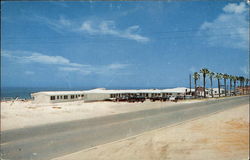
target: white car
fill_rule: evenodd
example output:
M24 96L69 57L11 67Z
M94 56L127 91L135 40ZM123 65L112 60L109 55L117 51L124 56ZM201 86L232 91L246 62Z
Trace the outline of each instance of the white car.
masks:
M176 100L176 97L174 96L172 96L168 98L170 99L168 100L172 101Z

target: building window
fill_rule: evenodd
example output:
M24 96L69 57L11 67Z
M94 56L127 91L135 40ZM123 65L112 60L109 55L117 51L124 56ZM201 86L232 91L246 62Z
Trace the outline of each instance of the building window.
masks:
M82 97L84 97L83 93L81 96Z
M66 95L65 94L64 99L68 99L68 96Z
M59 96L57 96L57 99L59 99Z
M60 96L60 99L63 99L63 96Z
M74 95L71 95L71 99L74 99Z
M55 100L55 96L51 96L50 99L51 100Z

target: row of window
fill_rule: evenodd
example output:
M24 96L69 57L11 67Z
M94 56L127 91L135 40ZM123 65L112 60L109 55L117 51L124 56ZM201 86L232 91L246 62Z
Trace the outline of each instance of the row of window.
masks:
M68 98L73 99L77 99L81 97L82 99L84 97L83 93L82 95L73 95L67 96L69 95L55 96L50 96L50 100L55 100L58 99L56 100L63 99L70 99Z
M132 93L128 93L124 94L111 94L110 96L111 98L115 98L127 96L136 96L137 95L145 97L149 97L149 93L138 93L140 94ZM161 93L151 93L151 96L154 97L161 96ZM172 93L162 93L162 96L172 95ZM179 93L178 94L179 96Z

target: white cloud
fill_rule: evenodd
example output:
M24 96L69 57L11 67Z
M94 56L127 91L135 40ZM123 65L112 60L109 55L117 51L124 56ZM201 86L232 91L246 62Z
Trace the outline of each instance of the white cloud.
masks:
M109 65L96 66L84 64L75 63L64 57L60 56L51 56L44 54L35 52L21 51L8 51L4 50L3 52L2 50L2 56L18 62L21 63L37 63L47 65L54 65L60 71L75 73L86 74L96 73L97 74L103 74L110 73L117 70L123 69L130 65L126 64L118 63L107 64ZM33 74L30 72L25 72L25 74Z
M115 64L111 64L107 66L107 68L112 69L122 69L127 67L129 65L127 64L113 63Z
M34 15L33 17L29 17L30 20L43 24L47 25L50 28L55 31L59 33L64 33L66 31L70 31L72 30L74 26L73 27L73 22L69 20L62 16L59 17L59 19L51 19L46 17Z
M92 72L91 68L93 69L93 67L85 68L86 67L58 67L58 70L65 72L78 73L86 75L93 73L93 71Z
M38 53L32 53L32 55L31 56L23 57L24 60L28 62L35 62L47 64L70 64L70 61L67 59L63 57L59 56L50 56Z
M233 13L240 14L247 11L247 10L246 6L244 2L240 3L239 5L231 3L224 7L223 10L224 12Z
M138 42L148 42L150 39L147 37L140 35L136 33L140 28L138 25L128 27L126 30L119 30L117 29L114 21L102 21L101 23L97 23L97 24L92 21L84 21L79 29L79 30L93 35L110 35L123 38L134 40Z
M2 56L18 60L19 62L26 63L34 63L49 64L60 65L64 65L78 67L86 67L89 65L85 65L71 62L70 60L64 57L60 56L51 56L40 53L35 52L21 51L2 51Z
M92 26L92 22L90 21L86 21L81 25L80 30L82 30L86 31L91 34L93 33L93 34L97 32L97 30L93 29Z
M27 75L33 75L35 73L32 71L25 71L24 73Z
M226 5L223 9L223 13L218 16L214 21L210 22L204 22L201 26L199 34L201 34L206 37L206 39L209 45L214 46L221 46L229 48L233 48L248 49L249 40L249 36L248 19L247 21L248 15L248 8L244 2L239 3L241 4L234 3L236 4L230 4Z
M63 71L80 71L80 68L74 67L60 67L59 69Z
M66 31L71 32L85 33L93 35L109 35L113 36L127 39L134 40L138 42L148 42L150 39L135 32L140 31L140 27L137 25L131 26L124 30L120 30L116 28L116 25L114 21L104 21L98 22L90 20L87 20L81 23L74 21L68 19L63 16L60 16L59 19L50 19L46 17L40 16L33 16L33 17L29 19L46 25L50 28L57 32L62 34Z
M62 16L61 15L59 21L58 19L59 24L63 25L64 26L71 26L72 24L72 22L71 21L67 19Z

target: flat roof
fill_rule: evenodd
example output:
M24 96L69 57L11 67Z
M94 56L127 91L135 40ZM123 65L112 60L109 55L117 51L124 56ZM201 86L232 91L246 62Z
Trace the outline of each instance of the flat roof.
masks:
M80 94L84 94L84 91L44 91L40 92L32 93L32 95L42 94L47 95L69 95Z
M84 93L108 93L112 94L121 93L161 93L161 90L157 89L146 89L130 90L114 90L98 89L94 89L92 90L84 91Z
M115 94L138 93L185 93L186 91L189 92L190 90L191 89L183 87L177 87L179 88L165 89L146 89L122 90L106 90L105 88L101 88L89 90L79 91L45 91L33 93L31 94L34 95L41 94L53 96L52 95L58 96L56 95L66 95L83 94L101 93L108 94ZM191 88L192 93L193 92L196 90L192 89Z

